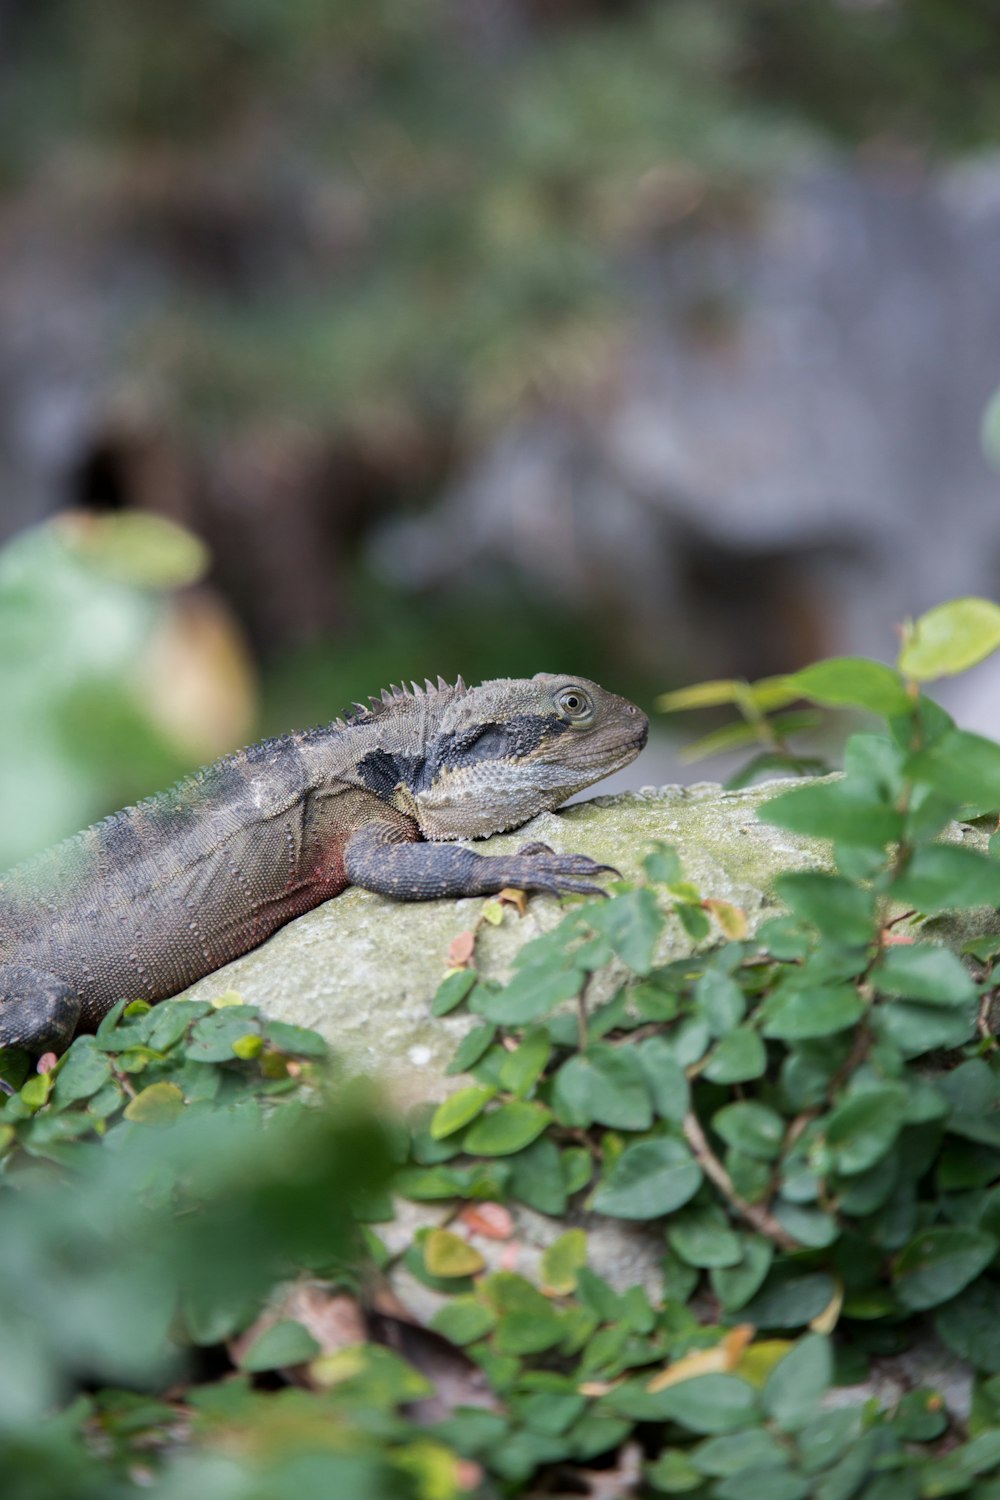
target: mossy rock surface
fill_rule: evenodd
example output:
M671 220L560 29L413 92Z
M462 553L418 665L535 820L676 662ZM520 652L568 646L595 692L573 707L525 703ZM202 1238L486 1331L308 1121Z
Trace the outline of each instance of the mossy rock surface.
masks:
M189 998L209 999L230 989L280 1019L316 1028L331 1042L349 1068L382 1077L400 1102L440 1095L443 1070L471 1021L463 1014L435 1020L430 1013L431 1001L445 971L450 941L476 923L482 898L402 904L358 889L352 889L285 927L263 946L198 982L186 993ZM788 781L730 793L712 784L656 789L593 800L540 816L518 831L476 843L475 848L486 856L513 852L525 842L543 841L559 852L579 852L616 867L627 880L641 876L641 860L655 839L677 847L687 874L703 893L739 905L755 926L774 904L770 892L774 877L784 870L821 865L829 858L824 846L757 822L756 810ZM523 918L509 908L500 926L483 928L477 946L477 966L485 977L507 978L514 955L526 941L557 924L564 907L553 897L533 896ZM692 944L679 922L671 922L664 936L663 961L689 953Z

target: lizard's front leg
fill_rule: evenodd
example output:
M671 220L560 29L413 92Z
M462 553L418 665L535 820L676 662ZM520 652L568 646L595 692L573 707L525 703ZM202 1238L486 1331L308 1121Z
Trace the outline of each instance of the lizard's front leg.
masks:
M352 835L345 846L345 870L352 884L401 900L421 900L494 894L507 887L549 892L555 894L571 892L593 895L601 890L592 883L602 874L617 872L582 855L558 855L543 844L526 845L513 856L482 856L467 848L447 843L411 842L398 827L377 821L365 825Z
M81 1001L75 991L56 975L22 966L0 964L0 1048L22 1049L36 1055L47 1051L64 1052L71 1042L80 1017Z

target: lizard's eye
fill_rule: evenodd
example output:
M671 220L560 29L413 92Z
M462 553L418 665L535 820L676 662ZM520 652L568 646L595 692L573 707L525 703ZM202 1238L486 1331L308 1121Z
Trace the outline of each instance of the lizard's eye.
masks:
M593 704L589 696L580 688L573 687L562 690L556 697L556 706L561 717L573 723L581 723L590 719L594 713Z

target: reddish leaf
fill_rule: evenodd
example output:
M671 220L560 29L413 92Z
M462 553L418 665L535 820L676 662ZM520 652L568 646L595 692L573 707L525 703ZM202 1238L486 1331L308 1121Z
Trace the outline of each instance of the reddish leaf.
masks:
M474 956L475 944L475 931L468 930L460 933L452 940L449 946L447 959L449 967L458 969L469 967Z
M482 1237L495 1240L509 1240L514 1232L514 1221L508 1209L500 1204L491 1201L468 1205L459 1213L459 1218L471 1232Z

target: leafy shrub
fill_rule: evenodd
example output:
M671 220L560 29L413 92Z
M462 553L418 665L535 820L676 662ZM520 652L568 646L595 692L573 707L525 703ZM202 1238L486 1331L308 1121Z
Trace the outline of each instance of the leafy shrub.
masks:
M751 934L742 912L696 890L668 846L649 851L643 884L571 906L555 929L525 945L506 987L479 978L473 961L446 974L433 1007L438 1016L464 1005L477 1019L450 1067L470 1081L400 1131L344 1106L332 1114L318 1039L237 1004L132 1006L77 1042L51 1074L30 1076L6 1103L0 1303L4 1350L0 1459L17 1495L220 1495L509 1495L579 1489L597 1470L623 1494L887 1500L1000 1494L1000 1079L990 1021L1000 940L1000 861L994 838L962 829L1000 808L1000 746L956 728L919 683L972 664L1000 641L995 607L962 600L916 622L895 668L850 659L818 664L788 682L790 697L874 712L884 724L847 742L844 775L790 785L763 806L766 822L831 843L830 867L783 875L776 891L785 910ZM264 1331L212 1381L194 1354L248 1328L278 1283L302 1272L357 1289L389 1254L359 1221L385 1217L389 1160L398 1194L441 1210L401 1254L406 1269L440 1297L431 1328L482 1372L492 1400L417 1416L427 1377L386 1348L367 1341L351 1352L348 1373L291 1317ZM964 1417L920 1384L895 1401L831 1402L832 1387L864 1380L874 1359L911 1348L929 1330L973 1372L972 1410ZM534 1276L490 1268L455 1214L497 1212L502 1202L569 1219ZM662 1287L614 1289L588 1265L587 1227L605 1218L663 1235ZM963 958L942 942L942 913L974 912ZM680 923L694 952L667 964L657 957L667 925ZM289 1366L312 1372L305 1388L268 1389ZM503 917L493 900L481 920Z

